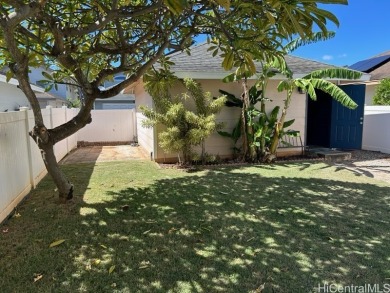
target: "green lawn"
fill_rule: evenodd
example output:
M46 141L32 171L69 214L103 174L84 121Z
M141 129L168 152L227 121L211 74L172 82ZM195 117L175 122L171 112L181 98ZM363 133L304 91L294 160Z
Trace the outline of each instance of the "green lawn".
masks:
M0 227L0 292L259 292L263 283L265 292L312 292L323 282L345 285L381 284L390 283L390 185L319 163L298 163L272 166L224 167L192 173L169 169L160 169L152 162L131 161L63 166L66 172L75 184L76 198L73 204L57 205L54 184L46 178L18 210L15 216ZM65 238L62 244L49 248L50 243Z

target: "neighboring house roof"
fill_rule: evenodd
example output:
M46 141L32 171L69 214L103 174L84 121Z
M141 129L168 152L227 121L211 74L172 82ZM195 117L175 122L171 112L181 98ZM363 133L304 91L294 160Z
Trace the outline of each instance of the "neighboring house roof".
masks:
M169 56L171 61L175 63L171 68L171 69L179 78L186 77L210 79L217 78L222 78L229 74L229 73L222 68L222 58L218 55L214 57L212 55L212 51L208 51L210 44L205 43L190 47L191 56L184 52L175 53ZM337 67L331 65L294 56L288 54L285 58L287 64L293 73L295 77L303 77L312 71L317 70ZM257 62L256 65L258 71L261 72L261 64ZM366 74L363 79L370 79ZM285 78L281 75L275 78Z
M357 62L348 68L368 73L370 73L372 80L379 80L385 78L390 78L390 51L386 51L370 58Z
M18 86L19 84L18 80L12 78L7 82L6 77L5 75L1 74L0 75L0 82L9 83L10 84ZM44 91L44 89L35 85L31 84L31 87L34 92L43 93Z
M56 96L52 94L47 92L42 92L44 93L37 93L36 95L37 99L46 100L57 100L65 103L66 101L63 99Z

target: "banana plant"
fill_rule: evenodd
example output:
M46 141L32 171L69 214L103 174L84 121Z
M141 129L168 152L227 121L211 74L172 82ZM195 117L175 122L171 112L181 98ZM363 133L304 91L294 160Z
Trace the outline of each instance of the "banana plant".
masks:
M344 106L351 109L355 109L357 105L344 91L335 84L325 79L326 78L348 79L351 80L360 78L363 73L345 68L326 68L328 69L314 71L302 78L297 78L295 79L291 78L280 82L277 88L279 92L286 91L287 95L284 104L281 115L275 126L273 138L270 149L270 154L275 155L279 140L283 134L282 130L285 120L287 112L291 102L292 94L295 89L300 88L304 90L312 100L317 100L316 90L320 90L330 95L331 97Z
M237 147L237 143L239 139L240 139L242 134L241 127L242 122L241 117L233 129L231 133L224 131L217 131L220 135L231 139L232 140L234 145L233 147L233 151L234 157L237 157L239 154L241 150L241 148L239 147Z

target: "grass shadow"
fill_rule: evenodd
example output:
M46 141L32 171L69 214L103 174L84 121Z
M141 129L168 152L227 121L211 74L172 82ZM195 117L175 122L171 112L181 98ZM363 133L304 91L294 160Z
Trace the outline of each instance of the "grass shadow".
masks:
M390 187L367 179L358 181L347 172L323 171L323 164L303 165L299 163L269 168L261 166L218 168L193 174L170 170L157 169L149 162L129 162L97 165L87 184L76 186L86 190L77 204L59 209L47 203L48 195L38 191L22 208L20 217L8 224L10 232L1 235L0 242L2 249L0 265L4 268L0 283L6 292L29 287L31 291L86 292L248 292L264 285L264 292L311 292L322 282L345 284L385 283L390 274L389 214L390 210ZM67 239L63 244L49 249L48 244L55 239ZM44 276L40 281L33 283L34 272ZM45 181L44 189L50 190L50 182Z

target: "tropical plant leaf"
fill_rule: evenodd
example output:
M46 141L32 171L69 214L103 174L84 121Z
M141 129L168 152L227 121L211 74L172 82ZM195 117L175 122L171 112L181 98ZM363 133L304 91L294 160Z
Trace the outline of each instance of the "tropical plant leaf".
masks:
M238 98L234 95L223 90L219 90L219 91L222 95L226 96L226 100L225 105L228 107L237 107L242 108L243 104L242 100Z
M277 87L278 92L281 92L289 89L291 85L290 84L289 80L284 80L280 82Z
M288 66L286 61L285 58L284 58L280 56L276 56L272 61L270 64L270 66L274 69L268 70L267 77L271 77L275 75L276 75L277 72L279 72L285 75L286 75L287 78L292 78L292 72Z
M335 37L335 32L331 31L327 31L329 32L318 32L314 33L310 36L304 38L300 38L300 37L295 39L286 45L284 46L284 50L288 53L292 52L300 47L308 44L315 43L321 41L325 41Z
M232 69L234 62L234 52L232 50L228 50L224 55L224 60L223 58L222 66L225 70L229 70Z
M314 78L319 79L328 78L347 79L351 80L355 79L359 79L362 75L362 73L360 72L345 68L329 68L325 69L313 71L309 74L303 77L303 79L309 79Z
M269 124L273 125L277 120L279 111L280 110L280 106L275 106L269 115L268 119L269 123Z
M236 74L234 73L232 73L228 75L221 80L225 83L227 83L232 82L236 80Z
M339 102L344 106L351 109L356 109L357 105L345 92L336 85L328 81L321 79L312 79L311 82L314 88L321 90L324 92L328 94L334 99Z
M237 124L233 130L232 135L232 136L234 143L237 143L238 139L241 137L242 133L242 129L241 129L242 124L242 120L240 118L237 123Z
M232 138L232 134L229 133L224 131L218 131L216 132L222 136Z
M284 128L286 128L292 125L295 121L295 119L291 119L293 120L286 121L284 122L283 127Z

